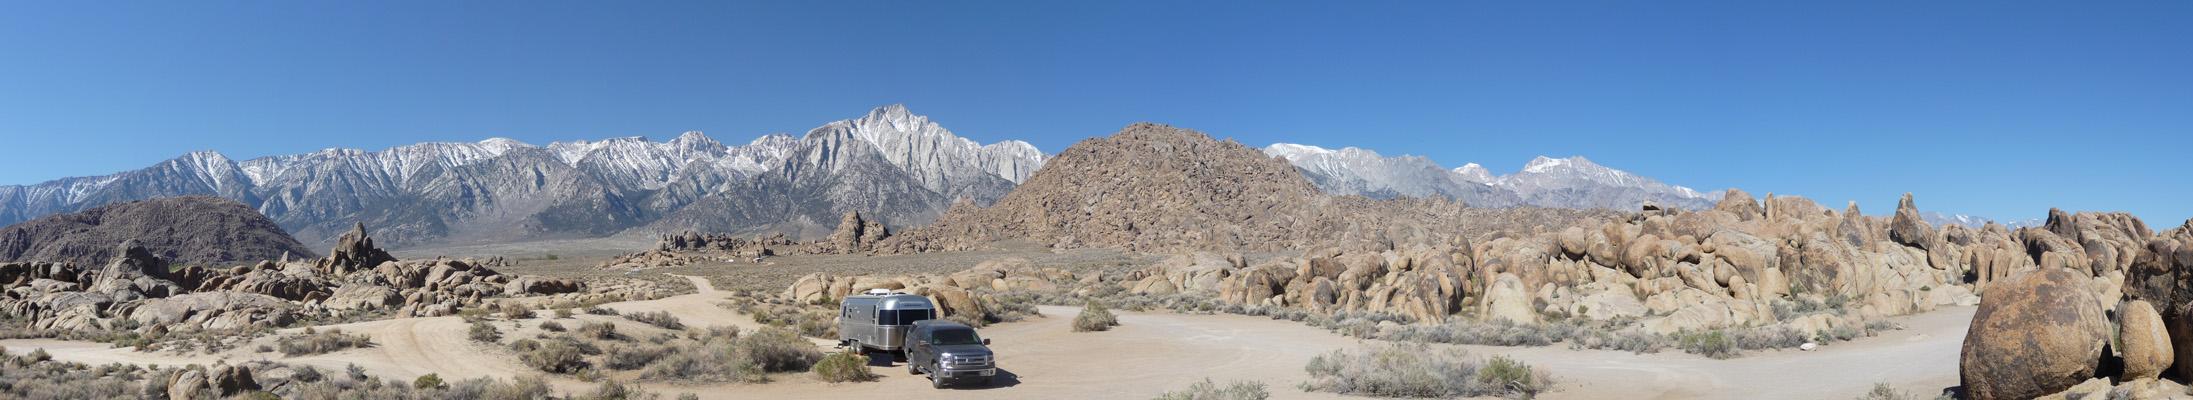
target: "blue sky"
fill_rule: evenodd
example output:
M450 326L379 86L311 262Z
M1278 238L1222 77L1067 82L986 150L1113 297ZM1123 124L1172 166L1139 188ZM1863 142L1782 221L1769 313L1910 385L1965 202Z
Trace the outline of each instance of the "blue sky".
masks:
M1507 174L1535 156L1585 156L1601 164L1689 187L1804 195L1836 208L1853 199L1868 213L1890 212L1898 195L1914 191L1922 209L2011 220L2043 217L2047 208L2133 212L2161 229L2193 217L2187 160L2193 143L2193 3L1773 2L1474 2L1335 4L1176 2L824 3L482 2L5 2L0 11L0 185L138 169L192 150L213 149L237 159L338 147L377 150L403 144L508 137L532 143L642 135L662 141L693 129L734 144L768 133L795 133L897 102L981 143L1018 138L1051 152L1142 120L1170 124L1257 146L1287 142L1423 155L1450 167L1473 161Z

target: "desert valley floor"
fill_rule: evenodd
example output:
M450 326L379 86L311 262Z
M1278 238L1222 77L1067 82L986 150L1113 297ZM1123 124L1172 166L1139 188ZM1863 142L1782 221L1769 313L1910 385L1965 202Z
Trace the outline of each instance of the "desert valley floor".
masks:
M1208 377L1216 381L1255 380L1267 383L1273 398L1341 398L1347 396L1298 390L1294 385L1308 378L1302 366L1317 354L1362 346L1364 341L1295 322L1231 314L1184 314L1167 311L1119 312L1120 325L1107 332L1071 333L1066 325L1078 307L1041 306L1042 317L996 324L980 330L999 355L1001 375L989 386L936 390L884 354L870 363L883 378L867 383L824 383L803 374L783 374L770 383L691 386L642 383L644 389L664 394L693 393L704 399L793 398L1151 398ZM1549 371L1558 383L1543 399L1659 399L1854 398L1883 381L1909 392L1929 394L1957 385L1958 351L1974 308L1967 305L1891 319L1905 328L1811 350L1768 350L1724 361L1676 351L1642 354L1620 351L1571 349L1562 344L1539 347L1431 345L1464 349L1474 356L1505 355ZM445 378L510 377L533 374L506 349L465 339L467 324L458 316L393 319L322 326L375 338L371 347L290 358L241 346L216 354L147 353L95 342L30 339L0 341L12 353L44 348L59 360L96 364L121 363L177 365L272 360L336 371L355 363L371 374L404 380L431 372ZM727 263L644 271L639 274L676 274L695 286L694 292L661 299L601 304L623 312L666 311L693 326L730 325L751 329L762 326L752 318L715 305L728 298L709 278L780 280L755 276L797 276L809 272L930 265L938 270L990 257L1019 256L1066 266L1135 258L1115 254L995 251L891 256L776 256L767 264ZM591 268L599 256L527 261L502 269L508 273L577 276L625 273ZM568 320L617 323L622 330L644 332L654 327L615 317L580 314ZM559 391L583 392L596 386L561 374L550 380ZM529 327L552 318L546 310L514 324ZM505 329L512 336L534 335L539 329ZM834 351L834 342L808 338L826 351ZM280 334L258 339L269 343Z

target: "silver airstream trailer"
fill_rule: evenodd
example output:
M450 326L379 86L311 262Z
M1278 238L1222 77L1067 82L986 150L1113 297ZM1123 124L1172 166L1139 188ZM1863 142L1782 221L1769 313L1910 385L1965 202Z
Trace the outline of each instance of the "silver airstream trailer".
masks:
M862 354L872 351L891 352L901 350L905 336L915 321L933 319L938 314L934 303L922 296L892 292L886 289L876 289L864 294L848 296L841 302L838 320L838 330L840 334L840 345Z

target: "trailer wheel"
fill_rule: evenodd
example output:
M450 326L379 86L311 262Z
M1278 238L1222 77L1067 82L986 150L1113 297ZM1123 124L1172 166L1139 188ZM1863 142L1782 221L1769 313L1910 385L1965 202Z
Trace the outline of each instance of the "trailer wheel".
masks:
M857 340L854 340L849 342L850 351L857 355L866 356L868 352L864 346Z

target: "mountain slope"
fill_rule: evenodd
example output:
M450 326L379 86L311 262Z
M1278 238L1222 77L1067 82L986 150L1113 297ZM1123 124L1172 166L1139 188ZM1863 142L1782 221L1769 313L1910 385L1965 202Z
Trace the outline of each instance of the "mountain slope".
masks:
M98 265L112 258L118 242L135 239L147 249L177 265L202 265L280 260L286 255L292 259L310 259L318 256L270 220L242 203L208 195L193 195L112 204L80 212L52 215L0 229L0 261L31 261L74 262L80 265Z

